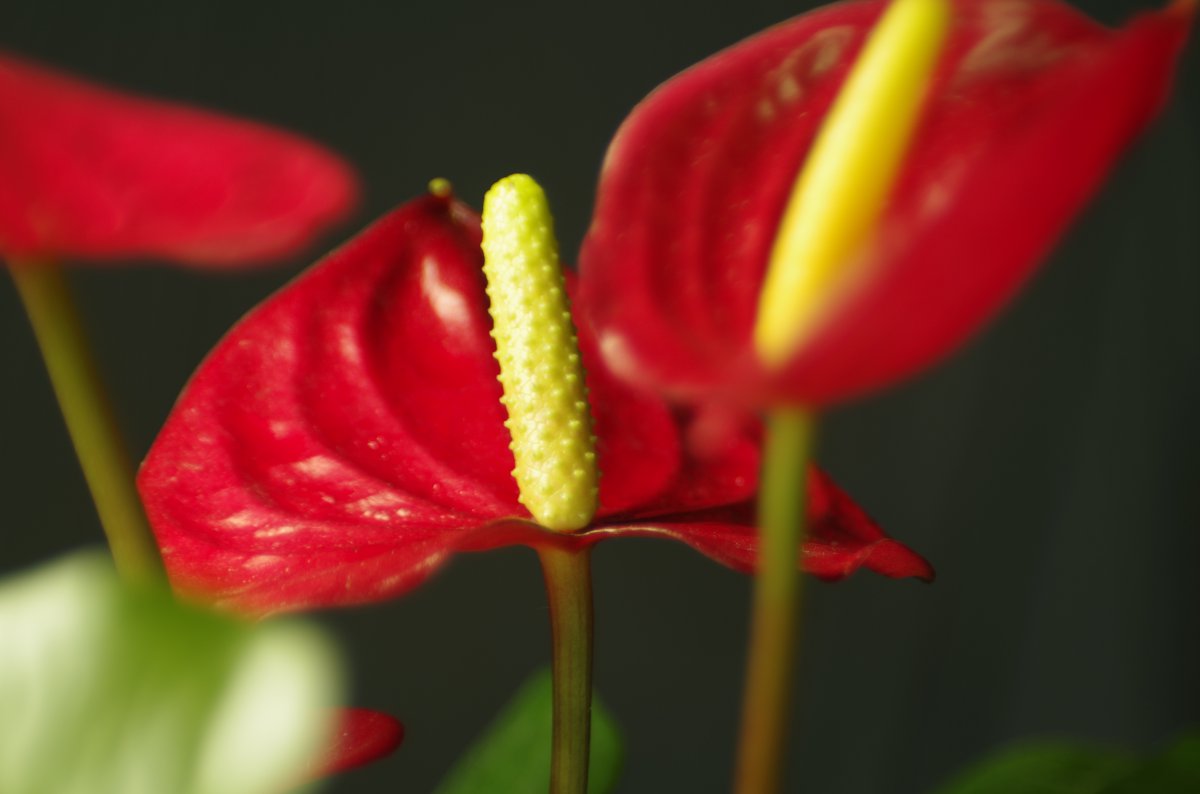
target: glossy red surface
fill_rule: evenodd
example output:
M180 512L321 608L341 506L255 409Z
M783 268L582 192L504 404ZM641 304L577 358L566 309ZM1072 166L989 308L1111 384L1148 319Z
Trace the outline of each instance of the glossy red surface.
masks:
M338 713L338 724L334 738L314 777L323 777L365 765L390 754L400 746L404 736L404 726L396 719L385 713L358 708L347 708Z
M672 537L739 571L752 569L757 549L753 509L759 457L756 428L703 433L704 419L622 384L605 367L587 326L578 329L596 427L601 478L599 511L589 528L564 536L537 527L517 499L483 281L478 217L453 199L425 196L390 213L253 311L209 355L183 393L141 469L139 486L173 583L187 594L257 612L368 602L399 594L423 581L454 552L517 544L587 545L619 535ZM827 479L815 471L808 480L813 526L802 564L821 577L838 578L863 565L891 576L932 576L928 563L884 533Z
M847 275L828 297L818 328L780 370L767 372L754 354L751 337L764 270L786 200L822 120L884 2L834 4L765 31L683 72L648 96L623 123L606 157L591 227L580 255L583 293L608 364L622 376L684 401L715 401L750 408L782 403L820 405L878 388L927 366L953 349L999 308L1038 263L1120 153L1161 107L1195 7L1189 1L1140 17L1112 32L1053 0L955 0L952 25L912 145L878 223L844 270Z
M356 183L350 168L330 152L289 133L167 102L148 100L94 85L0 53L0 254L10 259L51 257L78 260L158 258L195 265L228 266L284 256L300 249L329 224L342 218L356 199Z

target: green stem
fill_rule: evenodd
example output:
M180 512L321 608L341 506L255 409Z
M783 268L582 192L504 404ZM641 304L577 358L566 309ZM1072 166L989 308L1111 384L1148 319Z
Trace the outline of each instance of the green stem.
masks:
M806 411L795 409L778 409L768 416L759 501L760 549L754 594L752 620L734 789L737 794L771 794L780 790L783 773L784 748L788 722L802 580L797 569L806 516L806 468L812 442L814 420Z
M587 794L591 718L593 617L590 554L588 549L575 550L548 546L538 550L542 566L549 601L553 641L552 665L553 673L553 734L550 794Z
M53 264L38 262L10 262L9 269L32 325L56 395L120 575L132 582L154 582L162 578L162 563L136 491L133 470L95 366L79 317L62 273Z

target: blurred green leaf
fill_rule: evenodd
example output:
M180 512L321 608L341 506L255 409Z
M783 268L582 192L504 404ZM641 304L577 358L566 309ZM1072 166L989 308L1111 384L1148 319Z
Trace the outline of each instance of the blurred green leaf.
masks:
M948 785L938 789L938 794L1098 794L1130 771L1136 763L1130 755L1086 745L1056 742L1021 745L1006 750L981 762Z
M460 760L438 787L435 794L523 794L547 790L550 776L552 728L552 677L549 669L542 669L530 677L482 735ZM616 723L597 698L593 697L589 778L589 794L606 794L615 788L623 759L622 741Z
M0 790L6 794L275 794L300 780L325 739L330 709L338 699L336 656L323 637L297 623L252 624L228 619L177 604L166 593L124 590L106 558L93 554L75 556L0 582Z
M1200 735L1190 735L1179 741L1162 754L1146 759L1138 759L1129 753L1077 743L1053 742L1021 745L1004 751L985 760L948 785L938 789L937 794L1194 794L1200 791Z
M1192 734L1181 739L1159 756L1151 758L1110 788L1105 790L1103 794L1145 794L1149 792L1156 794L1195 794L1200 791L1200 734Z

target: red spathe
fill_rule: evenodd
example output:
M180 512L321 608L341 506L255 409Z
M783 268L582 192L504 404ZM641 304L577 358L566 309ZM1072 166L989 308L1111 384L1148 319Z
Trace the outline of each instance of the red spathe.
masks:
M876 226L843 270L846 276L829 295L815 331L776 372L761 366L751 340L764 271L786 201L824 116L885 3L871 0L828 6L765 31L689 69L651 93L625 121L609 150L598 191L596 210L580 256L582 290L602 349L617 374L683 401L725 403L743 408L799 403L815 407L884 386L944 357L998 309L1028 275L1099 183L1112 162L1161 107L1195 6L1188 1L1141 17L1113 32L1052 0L954 0L951 27L912 144Z
M332 153L289 133L167 102L148 100L91 84L0 53L0 256L12 259L67 258L74 260L106 260L120 258L159 258L194 265L227 266L288 256L309 243L314 235L345 215L356 199L356 183L350 168Z
M339 711L334 735L313 777L319 778L362 766L389 755L399 747L404 737L404 726L392 716L381 712L360 708L346 708Z
M194 375L153 446L139 476L140 490L174 585L192 595L258 612L366 602L394 596L420 583L454 552L515 544L583 546L623 534L674 538L738 570L752 570L758 550L753 508L760 454L755 433L728 433L717 449L691 442L694 417L620 383L605 367L586 325L579 332L598 441L600 507L590 527L562 536L535 525L519 502L491 339L477 215L451 199L427 196L392 212L256 309L229 333ZM825 578L838 578L863 565L890 576L933 576L926 561L889 537L822 474L809 475L811 526L803 567Z

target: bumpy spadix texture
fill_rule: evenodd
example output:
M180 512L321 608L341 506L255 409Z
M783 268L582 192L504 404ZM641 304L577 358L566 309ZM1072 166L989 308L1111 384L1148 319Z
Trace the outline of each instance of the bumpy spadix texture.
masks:
M725 401L751 408L783 403L825 404L889 384L946 355L1001 306L1043 256L1096 187L1115 158L1161 107L1196 4L1183 1L1110 31L1054 0L953 0L949 33L910 146L877 220L860 240L842 277L829 285L818 326L777 367L765 367L754 349L753 330L764 273L785 204L823 119L886 3L870 0L828 6L767 30L693 67L654 91L623 123L607 154L590 229L580 256L582 290L606 360L619 374L685 401Z
M565 532L585 527L595 513L598 491L591 418L576 334L568 304L552 219L543 190L527 175L514 175L498 182L485 196L482 219L484 268L502 385L515 467L512 472L519 486L519 500L542 526Z
M578 533L556 533L539 526L518 499L483 279L479 220L468 208L445 195L424 197L389 214L248 315L214 350L185 389L143 466L138 483L173 583L189 595L261 612L379 600L415 587L455 552L517 544L580 547L623 535L676 539L737 570L753 571L758 547L754 508L759 457L757 428L726 435L722 446L698 442L702 418L621 384L603 364L587 325L577 325L595 431L600 478L598 507L592 521ZM862 566L890 576L932 576L928 563L886 535L827 476L813 469L807 479L811 529L800 564L824 578L839 578Z
M315 234L343 216L355 200L356 188L351 169L334 155L303 139L268 127L169 103L132 96L82 81L0 53L0 256L11 258L57 257L78 260L154 257L196 265L227 266L285 256L307 244Z

